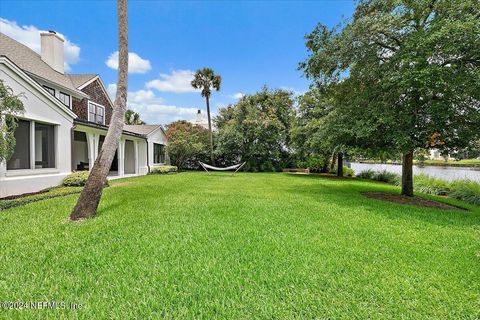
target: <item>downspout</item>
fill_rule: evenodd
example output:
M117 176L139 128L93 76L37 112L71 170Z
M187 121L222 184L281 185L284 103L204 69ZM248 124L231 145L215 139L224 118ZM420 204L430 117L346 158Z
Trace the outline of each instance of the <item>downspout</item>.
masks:
M147 153L146 151L147 159L147 164L148 174L150 173L150 169L149 154L149 146L148 139L149 138L145 137L147 146Z

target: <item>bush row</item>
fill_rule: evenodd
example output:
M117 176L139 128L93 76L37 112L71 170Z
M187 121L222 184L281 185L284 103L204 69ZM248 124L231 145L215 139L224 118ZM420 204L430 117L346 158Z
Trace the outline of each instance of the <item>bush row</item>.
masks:
M448 181L432 177L425 174L414 175L414 190L422 193L446 196L476 205L480 205L480 183L469 180L462 180ZM356 175L359 178L385 182L397 186L401 184L401 175L384 171L365 170Z
M177 166L172 166L168 165L166 166L156 167L151 169L150 172L150 174L165 174L176 173L178 170Z

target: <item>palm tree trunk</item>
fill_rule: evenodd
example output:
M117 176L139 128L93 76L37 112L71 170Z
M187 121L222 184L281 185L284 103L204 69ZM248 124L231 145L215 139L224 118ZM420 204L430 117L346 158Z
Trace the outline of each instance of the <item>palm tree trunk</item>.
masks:
M213 150L213 136L211 123L210 108L209 101L209 97L207 94L206 99L207 112L208 122L209 131L210 145L210 152L212 165L215 165Z
M124 124L124 117L126 109L127 95L128 69L128 32L127 9L127 0L118 0L119 52L119 64L116 96L113 113L107 134L101 150L96 160L83 190L70 216L70 220L78 220L93 217L96 213L99 204L110 167L120 140Z
M403 155L402 168L402 181L401 194L407 196L413 196L413 151L409 151Z

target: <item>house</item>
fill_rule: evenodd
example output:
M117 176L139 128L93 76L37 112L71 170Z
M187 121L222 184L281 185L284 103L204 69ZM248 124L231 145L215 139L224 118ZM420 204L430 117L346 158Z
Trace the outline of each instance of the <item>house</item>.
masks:
M13 156L6 162L0 163L0 197L33 192L60 184L63 178L73 171L90 170L100 150L108 129L113 109L113 104L100 77L95 74L67 74L64 69L63 46L64 40L52 31L41 33L41 55L0 32L0 79L17 94L21 94L26 112L19 118L18 127L15 132L16 144ZM160 125L125 126L110 171L110 178L148 174L151 166L165 165L168 161L165 149L167 142L165 134Z

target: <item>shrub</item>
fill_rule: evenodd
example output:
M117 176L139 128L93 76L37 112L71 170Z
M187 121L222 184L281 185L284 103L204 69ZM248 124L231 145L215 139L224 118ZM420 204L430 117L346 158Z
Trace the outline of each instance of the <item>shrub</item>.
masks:
M470 180L456 180L451 183L451 190L449 194L448 193L449 197L464 201L468 203L476 205L480 205L480 183L475 182Z
M440 179L431 177L425 174L421 174L414 176L414 190L424 193L436 195L447 195L449 192L451 187L449 182L445 180Z
M166 166L156 167L151 169L150 174L165 174L176 173L178 170L177 166L172 166L168 165Z
M63 185L66 186L84 186L89 175L89 171L80 171L69 174L63 180Z
M389 172L385 170L383 171L381 171L375 172L372 178L374 180L388 183L390 184L399 185L401 180L401 176L397 174Z
M367 170L361 171L360 173L355 176L359 178L362 179L373 179L374 174L375 176L375 171L369 169Z
M323 172L323 171L328 164L325 163L325 160L319 157L310 157L305 161L301 161L297 163L297 167L300 168L304 169L309 168L310 172L317 173Z
M353 177L354 175L354 170L346 166L343 166L343 176ZM337 168L336 168L332 170L331 169L330 173L335 174L337 174Z

